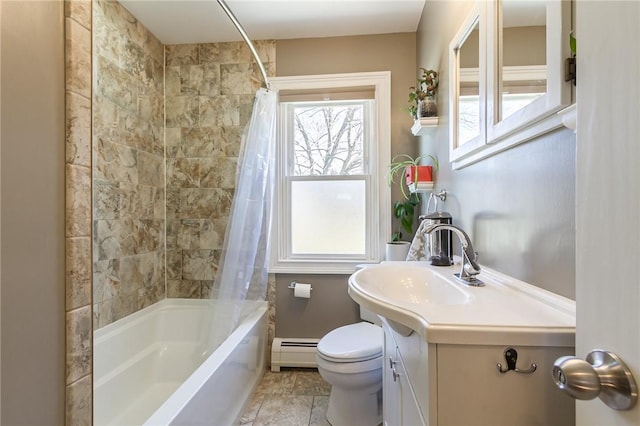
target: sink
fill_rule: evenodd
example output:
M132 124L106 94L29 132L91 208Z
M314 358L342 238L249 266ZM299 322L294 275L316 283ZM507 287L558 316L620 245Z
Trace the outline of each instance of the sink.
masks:
M453 275L460 270L459 258L458 263L449 267L432 266L425 262L384 262L380 264L367 266L350 276L348 293L354 301L406 331L403 335L415 331L430 343L467 344L549 345L572 346L575 340L575 302L569 299L503 274L483 266L478 278L485 283L485 287L473 287L462 284Z
M448 281L427 268L401 262L370 266L354 274L354 284L375 294L379 297L391 302L401 302L419 305L458 305L468 303L472 296L456 283Z

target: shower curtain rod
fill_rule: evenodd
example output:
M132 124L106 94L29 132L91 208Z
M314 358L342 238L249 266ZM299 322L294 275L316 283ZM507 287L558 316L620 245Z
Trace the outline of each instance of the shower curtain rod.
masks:
M261 60L252 42L244 29L233 13L229 8L224 0L217 0L218 3L227 15L239 32L242 37L249 48L255 60L259 67L263 80L263 87L268 90L270 89L270 85L264 65Z

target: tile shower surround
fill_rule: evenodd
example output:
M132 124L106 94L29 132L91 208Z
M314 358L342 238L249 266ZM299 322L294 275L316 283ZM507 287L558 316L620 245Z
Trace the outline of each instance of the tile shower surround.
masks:
M100 328L154 303L166 297L165 285L164 152L164 46L116 2L99 1L94 3L93 39L94 77L93 106L93 327Z
M65 0L66 122L66 320L67 326L66 425L92 425L92 329L105 325L165 297L208 297L211 290L216 262L219 255L231 201L241 130L250 118L253 96L260 83L258 71L244 43L221 43L173 46L164 46L119 4L113 1ZM269 74L275 75L275 41L256 43ZM270 275L267 299L269 303L269 341L274 336L274 277ZM92 30L95 37L96 73L92 73ZM92 7L96 8L96 19L92 23Z
M259 72L245 43L228 43L177 45L166 47L166 74L165 97L166 101L167 227L167 297L206 297L217 292L212 286L217 269L234 190L237 161L242 131L250 118L255 92L260 87ZM275 66L275 42L256 42L256 47L271 75Z
M135 27L141 43L132 43L127 36L117 38L114 34L130 34L133 30L125 28L132 19L118 4L105 3L104 14L97 12L94 27L97 76L94 98L94 327L99 328L166 297L206 298L218 291L213 287L233 195L241 132L250 118L254 95L260 83L252 76L258 72L248 49L243 43L190 44L163 47L155 37L140 26ZM274 42L257 43L268 67L273 68ZM160 65L165 53L166 68Z

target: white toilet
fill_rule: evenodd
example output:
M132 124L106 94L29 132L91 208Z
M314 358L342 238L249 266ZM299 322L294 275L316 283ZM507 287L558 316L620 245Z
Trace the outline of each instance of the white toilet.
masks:
M326 418L332 426L376 426L382 422L382 377L384 337L379 318L373 313L361 308L361 318L377 323L361 322L340 327L328 333L318 342L316 359L318 370L323 379L332 385Z

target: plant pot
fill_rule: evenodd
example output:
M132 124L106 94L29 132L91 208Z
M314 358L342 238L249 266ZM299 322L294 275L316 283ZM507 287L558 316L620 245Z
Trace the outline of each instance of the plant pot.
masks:
M421 165L417 166L410 166L406 167L405 172L405 181L407 186L408 186L414 183L427 182L433 182L433 167L426 165Z
M437 103L435 97L428 97L424 99L419 101L418 102L417 109L417 113L418 117L437 117Z
M390 242L386 243L386 254L385 259L388 261L406 261L407 256L410 248L411 243L404 241L397 241L395 242Z

